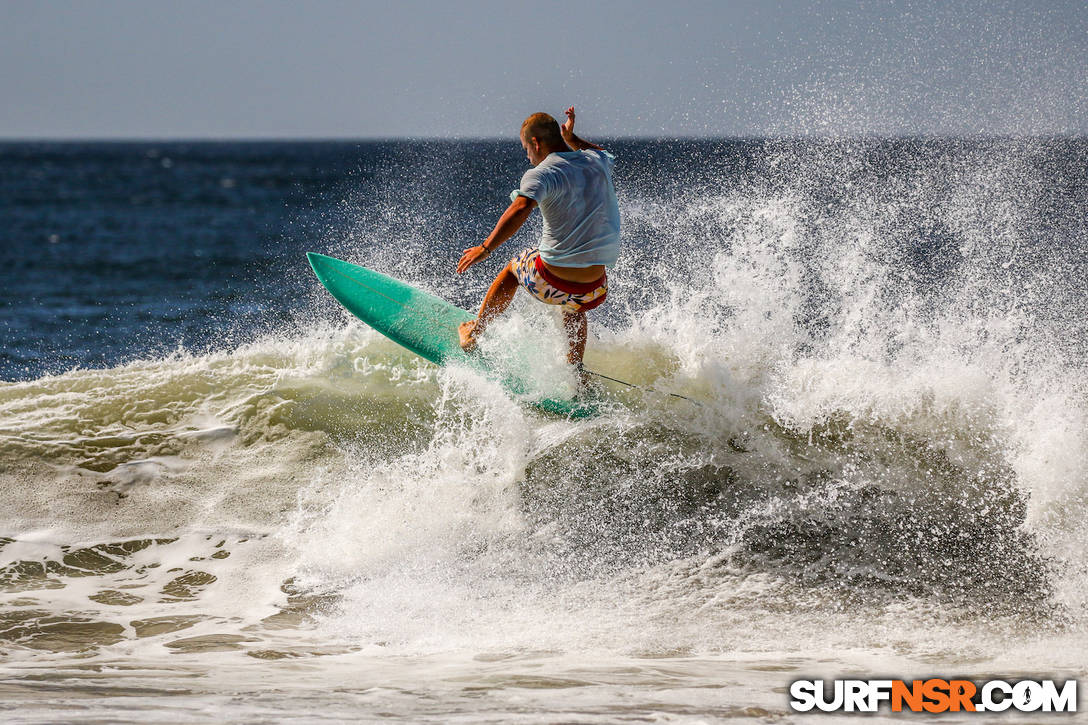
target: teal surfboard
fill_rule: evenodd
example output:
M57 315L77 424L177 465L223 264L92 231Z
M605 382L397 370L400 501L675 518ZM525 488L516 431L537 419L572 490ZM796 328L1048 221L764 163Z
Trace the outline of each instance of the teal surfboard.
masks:
M475 354L466 354L459 346L458 328L461 323L474 319L475 315L444 300L384 274L331 257L309 252L307 258L320 282L352 314L385 336L419 356L438 365L461 363L481 370L498 380L513 394L522 395L533 388L523 373L492 369L486 360ZM598 414L597 406L590 400L547 398L527 401L529 405L546 412L576 418L583 418Z

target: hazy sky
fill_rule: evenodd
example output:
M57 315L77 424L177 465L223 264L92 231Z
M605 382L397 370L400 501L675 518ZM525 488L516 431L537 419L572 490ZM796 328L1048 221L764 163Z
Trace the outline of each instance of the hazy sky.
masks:
M1088 1L948 2L598 1L319 1L0 0L0 138L448 137L509 137L529 112L577 106L586 136L711 136L820 133L937 134L986 133L1088 133Z

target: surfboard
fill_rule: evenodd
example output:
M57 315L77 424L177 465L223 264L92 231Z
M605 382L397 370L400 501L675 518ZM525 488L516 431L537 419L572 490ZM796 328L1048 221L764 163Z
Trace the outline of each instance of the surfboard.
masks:
M466 354L459 345L458 327L461 323L474 319L473 314L442 299L382 273L332 257L315 253L307 253L307 258L318 279L334 298L356 317L380 333L419 356L438 365L463 364L474 368L501 382L508 391L517 396L525 395L532 388L525 372L496 369L478 354ZM593 401L586 399L545 398L526 401L528 405L542 411L573 418L585 418L598 414L598 409Z

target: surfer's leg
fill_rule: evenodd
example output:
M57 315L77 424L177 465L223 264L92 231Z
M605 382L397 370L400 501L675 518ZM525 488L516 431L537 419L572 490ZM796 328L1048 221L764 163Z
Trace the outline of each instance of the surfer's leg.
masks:
M518 287L518 281L508 262L489 287L481 306L475 328L477 334L482 332L486 325L507 308L513 299Z
M477 336L483 332L487 324L504 311L508 307L516 292L519 284L516 276L508 263L491 284L485 296L476 320L463 323L459 326L459 335L461 348L469 352L475 345Z
M568 363L575 366L580 366L582 362L587 338L587 318L584 311L572 312L564 310L564 325L567 335L569 347L567 358Z

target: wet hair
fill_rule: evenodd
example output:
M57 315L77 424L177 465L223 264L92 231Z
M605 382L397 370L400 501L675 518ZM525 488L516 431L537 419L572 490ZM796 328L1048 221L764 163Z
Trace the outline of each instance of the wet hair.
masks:
M563 143L560 127L555 118L545 112L538 112L527 117L521 126L520 132L521 138L526 140L536 137L540 143L552 146Z

